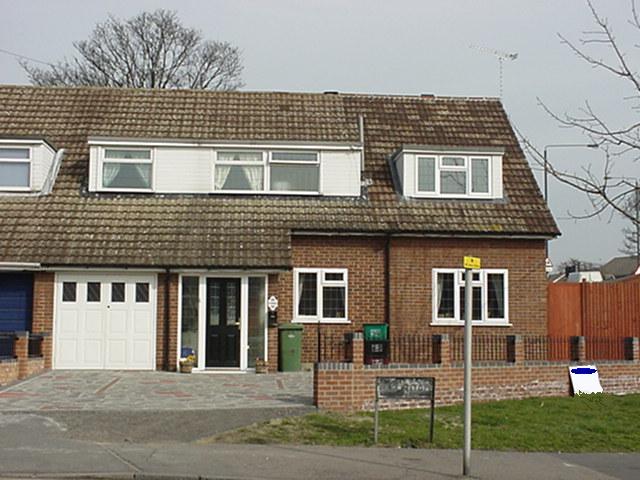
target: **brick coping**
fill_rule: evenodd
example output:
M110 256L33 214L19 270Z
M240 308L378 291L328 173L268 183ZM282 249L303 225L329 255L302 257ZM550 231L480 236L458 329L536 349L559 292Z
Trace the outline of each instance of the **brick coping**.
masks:
M514 362L477 362L472 365L473 368L506 368L536 366L572 366L589 364L612 365L632 365L639 362L632 360L585 360L584 362L568 361L528 361L516 363ZM379 371L406 369L425 370L447 368L463 368L463 363L457 362L449 365L437 364L385 364L363 365L363 370L381 370ZM354 370L353 363L347 362L322 362L316 364L316 369L321 371Z

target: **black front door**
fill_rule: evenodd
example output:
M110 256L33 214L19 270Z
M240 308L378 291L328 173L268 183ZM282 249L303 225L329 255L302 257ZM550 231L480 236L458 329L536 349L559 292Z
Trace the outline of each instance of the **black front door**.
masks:
M206 367L240 367L240 279L228 278L207 278L207 305Z

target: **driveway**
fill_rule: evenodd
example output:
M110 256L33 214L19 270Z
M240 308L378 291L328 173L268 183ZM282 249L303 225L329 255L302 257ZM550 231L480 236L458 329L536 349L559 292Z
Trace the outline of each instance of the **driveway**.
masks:
M312 372L261 375L249 374L199 374L185 375L165 372L98 371L51 371L0 390L0 428L15 438L23 437L30 442L41 435L43 430L64 438L94 442L190 442L228 430L271 419L294 415L300 415L316 410L312 405Z
M62 411L66 410L81 411L123 410L132 411L148 411L169 410L174 411L223 409L307 407L312 405L312 373L308 372L261 375L251 374L196 374L186 375L167 372L113 371L57 371L48 372L0 390L0 411Z

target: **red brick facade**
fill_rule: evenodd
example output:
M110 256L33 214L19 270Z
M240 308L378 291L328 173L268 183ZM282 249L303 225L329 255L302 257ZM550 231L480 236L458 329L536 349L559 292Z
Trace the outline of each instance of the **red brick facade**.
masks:
M516 334L546 334L546 305L547 283L545 271L545 243L540 240L393 238L390 242L389 270L390 274L390 328L396 335L406 333L453 333L462 327L432 326L432 269L437 268L460 268L464 255L481 256L483 268L507 269L509 273L509 318L512 327L480 327L483 333ZM348 295L349 325L324 324L320 331L337 333L361 330L364 323L385 323L385 237L342 237L298 236L292 238L292 255L294 267L347 268L349 277ZM278 275L279 306L278 321L283 322L292 321L293 271ZM317 357L317 325L305 324L303 347L303 362L312 363Z

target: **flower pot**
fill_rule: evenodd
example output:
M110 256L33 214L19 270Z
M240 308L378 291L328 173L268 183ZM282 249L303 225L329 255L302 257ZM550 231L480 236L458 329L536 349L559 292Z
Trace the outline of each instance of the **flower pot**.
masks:
M264 360L260 359L257 359L256 362L255 370L257 374L264 374L268 373L268 362Z
M194 364L191 362L181 362L180 365L180 372L183 373L192 373L192 371Z

